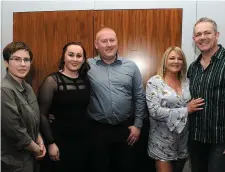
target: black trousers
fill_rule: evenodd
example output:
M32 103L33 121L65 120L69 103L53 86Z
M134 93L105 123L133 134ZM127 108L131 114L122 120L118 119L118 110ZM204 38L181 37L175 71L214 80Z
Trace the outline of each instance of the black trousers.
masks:
M129 172L136 171L136 160L134 154L134 149L133 147L128 145L127 139L130 133L129 126L132 125L132 121L128 120L118 125L104 124L92 120L91 122L90 120L91 142L91 153L92 159L91 157L92 171L95 172L115 172L113 171L122 172Z
M225 143L218 144L214 144L204 143L192 140L189 140L189 149L191 162L191 166L192 172L225 172L225 156L223 153L225 149Z
M79 132L72 132L72 133L68 131L67 133L59 134L55 137L56 139L56 145L58 146L60 154L60 161L52 161L49 157L48 152L46 155L44 159L40 161L40 172L86 172L90 171L89 168L90 166L89 161L89 138L87 134L87 131Z
M149 117L147 114L146 117L143 121L143 125L142 127L140 136L138 141L135 143L134 148L137 165L137 171L135 172L156 172L155 165L155 160L149 157L148 153L147 152L148 145L149 129L150 125L149 121Z
M84 144L78 144L73 142L70 144L64 144L62 148L62 146L58 144L58 145L60 152L60 161L52 161L47 154L45 157L45 159L41 160L40 163L40 172L85 172L89 172L90 170L91 169L87 169L90 167L88 154L87 149L88 151L88 146Z

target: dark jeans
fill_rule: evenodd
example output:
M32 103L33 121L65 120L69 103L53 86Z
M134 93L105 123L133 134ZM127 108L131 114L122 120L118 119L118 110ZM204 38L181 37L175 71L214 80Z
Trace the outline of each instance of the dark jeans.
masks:
M131 124L132 126L132 121L127 120L129 121L124 121L123 123L116 125L104 124L94 121L90 121L91 139L92 147L91 145L92 159L92 171L97 172L112 172L116 171L121 172L130 172L135 171L136 167L136 162L134 154L134 150L133 147L128 145L127 139L130 133L130 132L128 128Z
M204 143L192 140L189 140L189 149L191 161L191 166L192 172L225 172L225 156L223 153L225 149L225 143L218 144L214 144Z

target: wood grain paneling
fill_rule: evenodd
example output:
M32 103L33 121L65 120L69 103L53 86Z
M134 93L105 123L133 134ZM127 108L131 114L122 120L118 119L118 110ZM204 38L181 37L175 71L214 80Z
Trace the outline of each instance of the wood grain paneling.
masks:
M89 57L93 55L93 15L93 11L55 11L53 12L32 12L14 13L14 17L13 38L14 41L24 41L29 45L33 52L34 56L34 61L32 65L32 70L28 78L28 82L32 83L33 89L37 92L39 86L42 81L46 76L52 72L56 71L58 66L58 62L61 56L63 47L67 42L74 41L81 41L85 48Z
M145 85L150 76L155 74L158 63L167 47L174 45L181 46L182 22L182 9L152 9L148 10L124 10L74 11L35 12L15 13L14 14L13 41L24 41L30 46L34 54L34 58L33 69L28 79L36 92L43 79L50 73L57 70L57 63L61 55L62 48L68 41L81 41L86 49L88 57L92 57L95 55L94 42L96 32L103 26L110 27L116 31L119 42L119 55L132 60L138 65L142 75L144 84Z
M119 42L119 54L134 61L138 66L142 74L144 85L150 77L156 73L156 69L159 62L165 50L170 46L174 45L181 46L182 22L182 9L154 9L152 10L100 10L94 12L94 34L103 26L112 28L116 31Z

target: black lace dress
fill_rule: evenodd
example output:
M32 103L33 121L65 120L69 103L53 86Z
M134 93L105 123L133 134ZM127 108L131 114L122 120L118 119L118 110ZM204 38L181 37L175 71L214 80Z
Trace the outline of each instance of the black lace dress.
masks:
M89 146L88 135L87 114L86 112L89 101L90 92L89 83L87 77L79 77L75 79L67 76L59 72L56 72L45 78L39 90L38 97L41 114L41 132L45 140L46 144L46 149L48 144L54 143L58 146L60 153L60 161L56 162L51 161L48 157L48 160L45 159L41 165L41 171L67 172L68 171L84 171ZM53 114L54 118L51 123L49 121L49 114Z

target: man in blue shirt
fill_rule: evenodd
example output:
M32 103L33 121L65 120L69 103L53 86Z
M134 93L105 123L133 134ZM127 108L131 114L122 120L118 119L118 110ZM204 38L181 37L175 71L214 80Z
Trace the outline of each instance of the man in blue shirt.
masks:
M115 31L110 28L103 28L96 33L95 47L99 55L96 57L88 60L91 68L88 73L91 87L91 93L90 104L88 109L88 113L91 119L90 128L91 126L91 136L93 156L93 167L95 172L108 172L110 168L117 171L130 172L134 170L135 160L132 147L139 138L142 125L145 114L145 96L140 72L136 64L133 62L118 56L118 40Z

